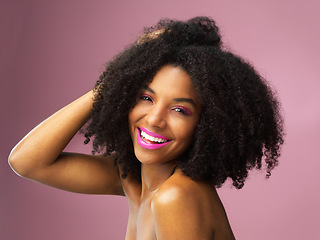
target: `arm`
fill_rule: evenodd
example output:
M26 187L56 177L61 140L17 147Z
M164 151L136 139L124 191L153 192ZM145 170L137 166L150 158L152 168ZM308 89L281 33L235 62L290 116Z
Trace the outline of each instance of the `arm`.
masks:
M113 160L109 158L72 153L62 153L63 150L87 120L90 114L92 107L92 101L93 93L90 91L54 114L37 126L22 139L12 150L9 157L9 164L16 173L20 175L51 186L70 191L82 193L111 194L123 194L117 167L113 165Z

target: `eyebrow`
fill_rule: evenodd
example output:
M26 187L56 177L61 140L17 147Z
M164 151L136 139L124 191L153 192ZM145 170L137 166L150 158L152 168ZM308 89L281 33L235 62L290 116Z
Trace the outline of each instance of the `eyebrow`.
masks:
M196 106L193 100L189 98L174 98L173 100L177 102L186 102L190 103L194 106Z
M143 88L152 93L155 93L152 89L147 86L143 86Z
M196 106L195 102L190 98L174 98L173 100L177 102L187 102L193 105L194 106ZM147 86L144 86L144 89L154 94L155 94L154 90L153 90Z

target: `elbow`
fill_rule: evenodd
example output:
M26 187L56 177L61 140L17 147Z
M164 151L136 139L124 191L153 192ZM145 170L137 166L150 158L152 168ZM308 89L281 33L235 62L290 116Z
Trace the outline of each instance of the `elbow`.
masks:
M18 175L23 177L27 177L28 174L26 173L28 172L27 169L26 164L25 166L23 159L19 156L18 152L17 154L14 148L10 153L8 159L8 163L12 170Z

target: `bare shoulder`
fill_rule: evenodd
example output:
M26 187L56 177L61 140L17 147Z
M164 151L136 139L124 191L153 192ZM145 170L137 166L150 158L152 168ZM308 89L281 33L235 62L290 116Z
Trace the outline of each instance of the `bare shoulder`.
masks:
M211 188L208 184L200 182L194 181L180 172L177 172L160 187L154 197L151 206L156 228L157 239L234 239L232 232L223 207L215 189Z
M157 206L162 206L173 205L177 203L180 205L182 204L186 204L190 205L191 203L196 204L198 203L199 197L197 194L204 191L203 186L199 183L198 183L183 175L179 173L176 173L172 176L164 183L161 186L158 190L153 199L153 203Z

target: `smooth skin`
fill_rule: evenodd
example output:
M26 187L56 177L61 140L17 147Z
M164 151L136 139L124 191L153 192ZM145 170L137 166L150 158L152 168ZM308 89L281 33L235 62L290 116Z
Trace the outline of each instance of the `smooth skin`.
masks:
M93 91L89 92L60 110L44 121L35 128L16 145L9 156L9 164L17 174L54 187L73 192L92 194L101 194L122 195L127 197L129 205L129 215L127 229L126 240L165 240L182 239L186 240L203 239L227 240L234 239L225 211L215 189L205 183L193 181L183 174L181 170L176 167L175 160L186 150L190 143L201 112L201 105L195 89L188 74L179 68L171 66L162 67L152 81L146 88L141 90L137 104L129 114L129 126L136 156L141 163L141 169L142 182L137 182L130 174L126 179L121 178L121 167L114 166L112 157L93 156L82 154L61 152L87 120L92 109L93 97ZM142 127L173 140L168 144L156 150L143 149L137 142L137 127Z

